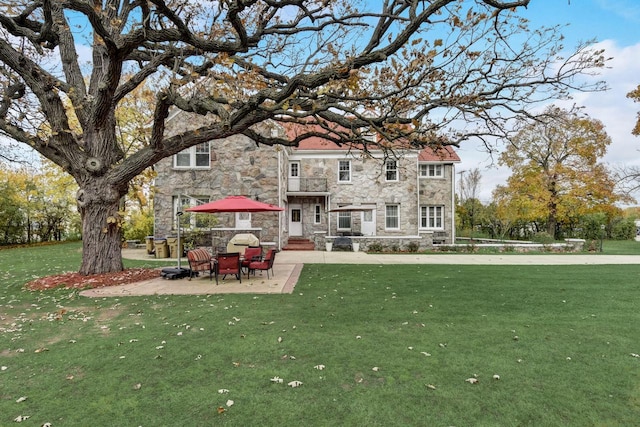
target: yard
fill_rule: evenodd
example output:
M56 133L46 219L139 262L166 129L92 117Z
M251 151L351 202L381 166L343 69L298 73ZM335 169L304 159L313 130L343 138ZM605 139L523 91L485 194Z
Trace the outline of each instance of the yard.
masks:
M39 276L78 269L80 244L54 246L0 250L0 390L0 425L11 425L18 419L25 425L80 426L180 426L185 425L276 426L299 425L324 426L424 425L443 426L631 426L640 420L640 265L553 266L306 265L292 295L165 296L89 299L78 296L77 290L24 291L22 284ZM144 262L127 262L128 267L144 266Z

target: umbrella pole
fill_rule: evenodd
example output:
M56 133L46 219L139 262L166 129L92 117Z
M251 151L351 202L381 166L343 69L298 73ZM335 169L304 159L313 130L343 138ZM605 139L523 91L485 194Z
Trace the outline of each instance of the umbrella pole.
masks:
M179 271L181 268L181 256L182 256L180 248L181 248L181 244L180 237L181 239L180 230L180 219L184 212L180 211L176 213L177 219L177 251L176 249L177 257L177 261Z

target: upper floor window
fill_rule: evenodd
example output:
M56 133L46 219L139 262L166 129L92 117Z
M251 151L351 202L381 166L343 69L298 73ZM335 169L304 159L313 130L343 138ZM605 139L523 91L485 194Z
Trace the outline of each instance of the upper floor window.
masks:
M390 230L400 230L399 211L399 205L395 204L390 205L385 205L385 229Z
M385 180L388 181L398 181L399 178L397 161L395 160L387 160L385 163L385 174L386 172Z
M444 229L444 206L420 206L420 227L430 229Z
M443 178L443 169L444 169L442 164L419 164L419 173L420 177L433 178Z
M348 160L340 160L338 166L338 182L351 182L351 162Z
M210 147L208 142L202 143L184 150L174 156L174 168L210 168Z

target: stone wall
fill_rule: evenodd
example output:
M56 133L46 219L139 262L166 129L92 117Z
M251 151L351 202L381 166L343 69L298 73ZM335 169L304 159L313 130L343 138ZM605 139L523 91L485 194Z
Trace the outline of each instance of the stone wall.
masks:
M210 167L206 169L192 169L174 168L173 163L173 156L162 160L156 164L157 177L154 183L155 190L154 194L155 236L162 237L175 234L175 222L173 218L174 199L183 195L194 197L207 197L212 201L231 195L243 195L263 202L280 205L279 194L279 179L282 175L278 170L278 149L267 146L259 146L244 135L236 135L223 140L210 141ZM278 223L280 215L276 212L251 213L251 226L261 228L262 239L270 241L278 241ZM216 227L235 227L235 213L222 213L220 214L196 214L200 215L214 215L217 220ZM201 118L183 114L178 122L181 127L195 126ZM177 125L175 119L171 125Z

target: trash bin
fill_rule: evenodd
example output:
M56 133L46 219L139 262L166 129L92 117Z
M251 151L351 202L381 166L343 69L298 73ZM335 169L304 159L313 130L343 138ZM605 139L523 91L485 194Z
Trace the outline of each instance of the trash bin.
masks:
M166 239L154 239L154 242L156 258L168 258L169 256L167 241Z
M178 238L176 237L167 237L166 239L168 247L169 247L169 253L171 258L177 258L177 257L179 253L181 258L183 253L184 251L184 244L181 240L180 244L180 248L178 248Z
M153 254L154 252L154 236L146 236L145 241L147 254Z

